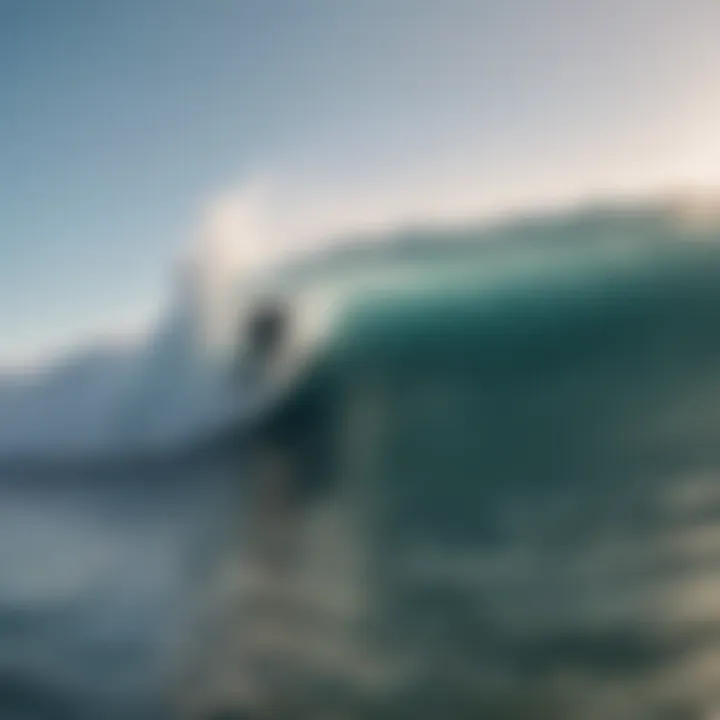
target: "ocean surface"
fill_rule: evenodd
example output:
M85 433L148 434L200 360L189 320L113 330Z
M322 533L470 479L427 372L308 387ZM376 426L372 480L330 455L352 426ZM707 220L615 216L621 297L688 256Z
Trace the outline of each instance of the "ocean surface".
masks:
M142 472L44 472L0 471L0 719L5 720L93 720L123 718L138 720L172 717L175 678L182 661L183 639L190 627L204 572L210 567L224 528L233 524L233 479L222 473L199 476L171 464L149 476Z
M660 213L628 217L599 214L499 230L487 255L478 256L487 287L509 288L509 311L490 317L472 358L478 395L441 390L405 371L390 384L387 426L396 433L402 464L389 463L362 495L382 500L384 539L373 522L372 549L392 584L373 587L395 612L378 611L379 645L371 660L426 656L399 696L413 719L443 717L467 695L466 716L543 720L711 720L720 706L720 459L717 451L720 405L718 312L720 259L715 242L687 243ZM124 461L60 467L0 463L0 720L176 720L194 690L192 665L216 667L193 644L201 609L213 608L217 564L242 546L242 474L235 458L194 455L180 442L186 459L165 456L149 464ZM136 358L80 357L36 386L0 385L0 449L37 459L53 449L88 454L91 439L121 453L140 440L164 440L227 417L220 399L247 398L237 387L219 382L194 344L192 303L181 293L174 314ZM392 259L418 255L436 273L432 253L443 245L390 243L378 258L370 254L365 271L372 277ZM345 565L342 542L317 544L306 567ZM322 270L345 289L359 258L339 255ZM312 586L313 598L333 599L339 583L331 572L327 585ZM406 331L425 330L432 293ZM447 448L458 456L456 484L448 482ZM392 411L406 401L407 438L394 430L404 426ZM479 237L471 234L465 250L473 258ZM384 278L393 289L398 276L390 271ZM367 596L362 572L354 580ZM464 483L469 471L483 482Z

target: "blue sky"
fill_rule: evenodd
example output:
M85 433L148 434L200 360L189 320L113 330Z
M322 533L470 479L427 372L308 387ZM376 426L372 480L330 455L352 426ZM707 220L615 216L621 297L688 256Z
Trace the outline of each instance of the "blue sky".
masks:
M415 196L418 217L432 202L467 212L488 202L531 203L553 196L714 183L720 178L720 94L719 3L714 0L57 0L0 0L0 364L21 362L145 320L162 304L173 263L196 231L205 206L216 197L261 177L279 184L294 202L407 202Z

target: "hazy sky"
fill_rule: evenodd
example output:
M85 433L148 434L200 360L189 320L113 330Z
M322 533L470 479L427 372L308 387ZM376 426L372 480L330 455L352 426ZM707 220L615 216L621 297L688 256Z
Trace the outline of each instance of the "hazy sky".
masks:
M402 205L414 213L466 214L504 203L533 203L560 196L657 186L704 184L720 180L720 42L720 1L707 0L0 0L0 363L18 362L101 332L131 327L154 312L167 290L168 273L215 200L262 181L297 208L308 205L317 214Z

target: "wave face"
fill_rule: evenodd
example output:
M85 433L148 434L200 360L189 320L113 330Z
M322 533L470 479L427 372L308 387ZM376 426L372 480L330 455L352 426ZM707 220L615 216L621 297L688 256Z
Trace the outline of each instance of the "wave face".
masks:
M609 239L635 247L659 246L683 238L718 238L717 226L707 222L707 211L698 217L689 203L667 202L627 207L600 206L573 213L500 222L496 225L435 228L353 237L317 245L303 257L295 254L286 265L277 259L251 277L227 278L227 271L214 278L200 260L183 268L168 313L149 335L132 348L99 347L79 351L32 377L0 376L0 462L8 456L57 458L114 454L176 447L215 426L228 422L243 402L242 391L234 385L231 369L237 314L252 304L252 299L268 290L295 293L301 288L332 284L342 292L367 286L366 279L383 276L382 282L392 284L408 266L429 265L451 252L485 256L489 268L507 261L507 255L526 255L531 259L539 251L586 248L591 255L596 244L607 245ZM217 316L227 318L220 349L213 350L207 339ZM209 297L221 297L225 307L208 307ZM232 288L215 288L213 284L229 284Z

